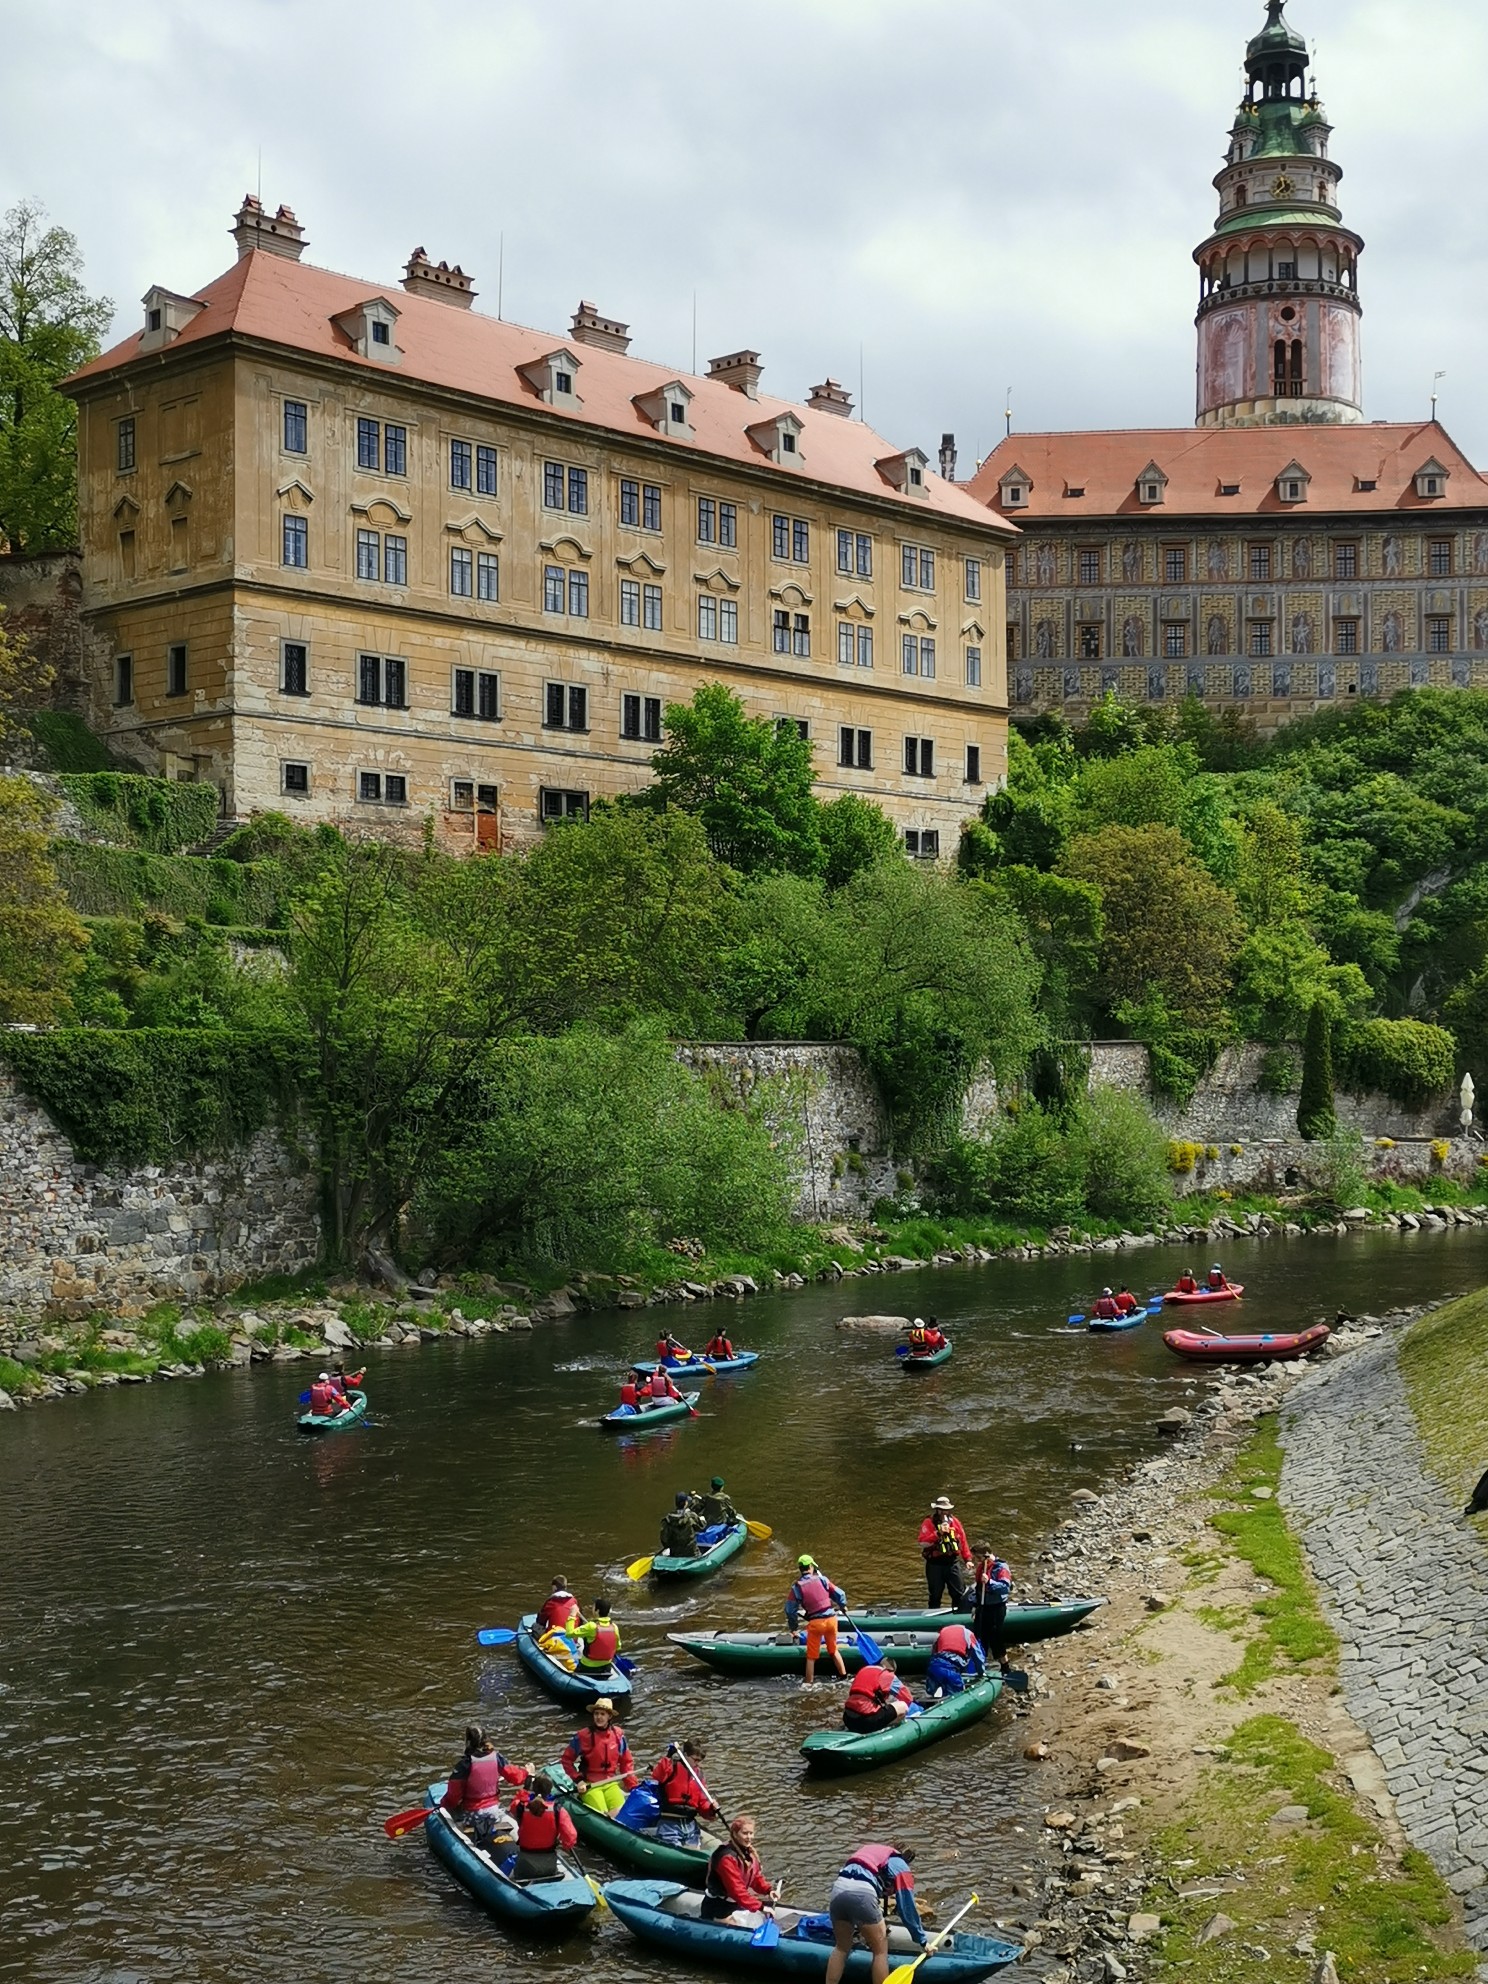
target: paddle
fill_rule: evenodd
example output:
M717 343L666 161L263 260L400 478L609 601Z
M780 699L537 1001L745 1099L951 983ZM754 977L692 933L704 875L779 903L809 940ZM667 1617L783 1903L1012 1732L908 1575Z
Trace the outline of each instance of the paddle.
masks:
M393 1815L384 1821L384 1830L389 1839L398 1839L413 1831L427 1820L431 1807L424 1805Z
M587 1883L601 1912L609 1912L609 1906L601 1887L586 1870L575 1849L571 1847L565 1850L581 1876Z
M626 1578L631 1581L641 1581L650 1571L654 1562L654 1557L648 1556L636 1560L626 1569Z
M623 1677L630 1679L638 1670L635 1662L622 1654L617 1654L612 1663L614 1667Z
M780 1929L773 1915L767 1915L764 1921L750 1938L750 1946L762 1949L771 1949L778 1945L780 1938Z
M844 1608L843 1619L856 1638L859 1649L865 1661L871 1665L877 1665L882 1659L882 1650L877 1641L865 1631L855 1625Z
M479 1644L489 1647L502 1647L514 1643L517 1638L517 1633L514 1629L502 1628L479 1629L476 1636Z
M773 1537L773 1529L768 1525L743 1518L748 1535L757 1540L768 1541Z
M897 1967L889 1973L886 1984L909 1984L920 1964L944 1944L956 1926L979 1902L979 1898L974 1892L969 1901L952 1919L942 1931L930 1940L922 1951L910 1962Z
M1005 1687L1015 1694L1027 1694L1029 1686L1029 1678L1026 1671L1008 1668L1002 1672L1002 1680Z

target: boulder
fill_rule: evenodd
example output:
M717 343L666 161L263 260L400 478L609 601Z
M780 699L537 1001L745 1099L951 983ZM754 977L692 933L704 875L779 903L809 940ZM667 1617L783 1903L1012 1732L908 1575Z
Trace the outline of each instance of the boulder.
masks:
M1136 1942L1145 1942L1153 1939L1161 1933L1161 1917L1155 1914L1139 1913L1131 1916L1128 1921L1127 1932L1129 1939Z
M1233 1932L1238 1925L1235 1921L1222 1913L1216 1913L1200 1930L1195 1940L1196 1946L1202 1947Z
M357 1340L347 1324L340 1317L330 1316L324 1319L321 1326L324 1340L329 1348L340 1351L351 1350L356 1347Z
M906 1316L868 1315L864 1316L848 1316L840 1318L837 1324L838 1329L883 1333L896 1333L907 1332L912 1320Z
M17 1409L15 1401L8 1392L0 1388L0 1411L13 1411Z

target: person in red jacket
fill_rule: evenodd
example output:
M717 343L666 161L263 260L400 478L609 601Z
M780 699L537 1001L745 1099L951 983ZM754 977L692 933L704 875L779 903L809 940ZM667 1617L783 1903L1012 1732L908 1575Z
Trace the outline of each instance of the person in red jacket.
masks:
M693 1353L668 1331L663 1331L657 1341L655 1354L659 1362L669 1359L684 1362L691 1360Z
M574 1733L559 1762L574 1784L582 1803L599 1812L612 1815L624 1804L625 1796L639 1782L625 1732L616 1720L613 1700L602 1696L590 1707L588 1726Z
M322 1417L336 1416L346 1409L346 1400L336 1392L328 1373L322 1372L310 1387L310 1411L313 1416Z
M513 1799L509 1809L517 1824L517 1854L513 1877L519 1881L540 1881L556 1879L559 1873L558 1848L570 1850L577 1844L577 1831L570 1816L554 1802L555 1790L550 1778L544 1773L535 1779L529 1789L520 1793Z
M971 1553L963 1526L955 1516L953 1503L944 1495L931 1502L930 1513L921 1524L918 1539L924 1561L931 1608L939 1608L945 1594L949 1592L952 1610L966 1609L967 1570L971 1562Z
M1012 1574L1008 1564L999 1558L990 1544L980 1541L976 1547L972 1626L980 1644L988 1656L997 1658L1004 1675L1009 1671L1004 1638L1008 1603L1012 1586Z
M641 1390L640 1404L643 1410L647 1402L681 1401L682 1396L666 1367L659 1362L646 1384Z
M703 1743L689 1739L680 1746L671 1743L649 1773L660 1794L660 1812L654 1835L665 1845L696 1848L701 1844L700 1821L721 1816L702 1778L705 1750Z
M537 1612L534 1637L540 1640L551 1631L566 1631L583 1620L579 1602L568 1588L566 1579L561 1575L553 1579L550 1593Z
M937 1637L928 1666L925 1686L927 1697L946 1696L962 1693L970 1681L979 1680L986 1671L986 1654L971 1626L958 1622L943 1627Z
M897 1662L887 1655L881 1662L864 1666L854 1675L843 1711L843 1727L854 1733L865 1733L893 1726L904 1718L913 1703L912 1692L898 1679Z
M635 1368L620 1389L619 1404L638 1410L643 1401L643 1394L647 1379L647 1374L642 1368Z
M713 1852L709 1862L701 1909L703 1919L732 1926L756 1928L780 1896L782 1883L769 1884L755 1849L756 1824L752 1814L740 1813L729 1823L729 1840Z
M889 1974L887 1946L887 1913L893 1908L916 1944L923 1950L928 1941L914 1900L913 1849L872 1843L859 1846L842 1868L828 1896L828 1910L834 1934L834 1948L825 1970L825 1984L841 1984L847 1961L859 1936L872 1954L871 1984L883 1984Z
M1123 1285L1122 1289L1117 1292L1116 1301L1119 1312L1123 1316L1129 1316L1137 1311L1140 1305L1127 1286Z
M469 1725L466 1730L464 1754L450 1770L446 1788L438 1803L442 1809L471 1815L476 1842L486 1848L498 1837L509 1837L514 1830L499 1806L503 1785L522 1786L528 1782L531 1769L507 1763L480 1725Z
M1177 1293L1192 1294L1199 1292L1199 1285L1192 1269L1188 1267L1179 1277L1176 1284Z
M1096 1319L1108 1321L1120 1319L1122 1312L1111 1288L1106 1286L1093 1306L1093 1315Z
M723 1329L719 1328L710 1340L703 1354L706 1361L731 1362L735 1356L735 1350L729 1337Z

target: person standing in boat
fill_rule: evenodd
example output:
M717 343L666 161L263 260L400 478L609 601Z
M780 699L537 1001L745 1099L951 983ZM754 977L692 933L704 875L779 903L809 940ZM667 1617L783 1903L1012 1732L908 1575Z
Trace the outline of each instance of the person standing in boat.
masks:
M499 1839L507 1839L517 1830L500 1805L503 1786L525 1786L531 1775L531 1769L509 1763L498 1752L481 1725L467 1726L464 1753L450 1770L446 1788L439 1801L440 1809L471 1815L476 1843L486 1849Z
M964 1529L954 1514L954 1504L942 1495L930 1504L930 1513L922 1523L918 1538L925 1566L930 1608L939 1608L948 1591L952 1609L965 1609L967 1593L967 1576L971 1562L971 1553Z
M572 1850L577 1845L577 1831L570 1816L555 1803L555 1789L550 1778L543 1773L537 1777L528 1790L518 1793L509 1809L517 1825L517 1854L513 1877L518 1881L543 1881L559 1877L558 1849Z
M625 1802L625 1796L639 1781L624 1729L616 1721L613 1699L601 1696L589 1709L587 1726L576 1731L560 1758L561 1766L576 1786L581 1802L599 1813L615 1814Z
M697 1848L701 1843L700 1822L721 1816L701 1776L706 1753L703 1743L689 1739L680 1746L672 1742L648 1774L660 1793L660 1812L654 1828L656 1838L664 1844L682 1848Z
M1007 1608L1013 1577L1007 1563L998 1557L990 1544L981 1541L976 1545L972 1601L972 1630L988 1658L996 1658L1004 1675L1009 1671L1005 1638Z
M916 1944L923 1950L928 1942L914 1899L913 1850L890 1845L866 1844L856 1849L839 1873L829 1895L828 1910L834 1934L834 1947L825 1970L825 1984L841 1984L847 1960L859 1935L872 1955L871 1984L885 1984L889 1971L886 1916L893 1908Z
M756 1823L752 1814L740 1813L729 1823L727 1842L714 1851L709 1862L701 1908L702 1919L728 1926L757 1928L781 1896L782 1882L769 1883L755 1848Z
M802 1614L806 1621L806 1648L805 1681L808 1686L814 1683L817 1659L824 1648L838 1677L845 1679L847 1671L838 1648L837 1609L846 1610L846 1593L821 1571L811 1555L803 1553L798 1559L799 1577L790 1589L784 1608L788 1625L793 1633Z
M878 1663L864 1666L854 1675L843 1713L843 1727L853 1733L865 1734L892 1727L904 1719L913 1703L912 1692L898 1679L897 1662L887 1655Z
M948 1696L964 1692L969 1683L980 1679L986 1671L986 1654L973 1628L958 1622L945 1626L938 1634L927 1670L926 1694Z
M610 1603L603 1593L593 1601L592 1616L572 1629L581 1646L576 1671L589 1681L603 1681L610 1677L622 1645L620 1633L612 1621Z
M698 1554L698 1536L704 1525L696 1506L696 1497L685 1491L678 1491L674 1507L663 1519L660 1531L660 1553L669 1557L692 1558Z

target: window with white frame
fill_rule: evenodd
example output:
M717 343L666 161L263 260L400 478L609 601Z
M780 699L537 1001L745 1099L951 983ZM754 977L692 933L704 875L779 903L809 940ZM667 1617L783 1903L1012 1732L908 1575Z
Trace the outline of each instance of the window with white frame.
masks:
M639 627L641 623L641 587L638 581L625 579L620 582L620 623L625 626Z
M466 548L457 546L451 548L449 588L452 596L468 598L473 596L474 574L473 552Z
M406 805L408 798L408 784L406 775L371 771L359 771L358 776L357 796L359 803L398 806Z
M586 687L549 681L545 684L544 703L544 727L550 729L583 732L588 730L588 692Z
M982 559L967 557L964 561L964 596L968 602L980 602L982 598Z
M478 599L488 602L496 602L500 599L498 554L489 552L479 552L476 558L476 594Z
M500 721L500 676L498 672L457 667L452 670L451 685L451 714L458 718L485 721Z
M967 687L978 688L982 687L982 651L980 645L970 645L965 650L965 678Z
M661 698L627 692L622 694L621 735L623 739L653 743L661 741L663 707Z
M284 515L282 519L282 563L285 567L305 570L308 566L308 520L302 517L293 515Z
M308 645L302 642L282 641L280 650L281 658L280 680L281 694L304 696L309 695L308 668Z
M935 777L935 760L934 741L928 738L908 736L904 740L904 770L906 775L929 779Z

